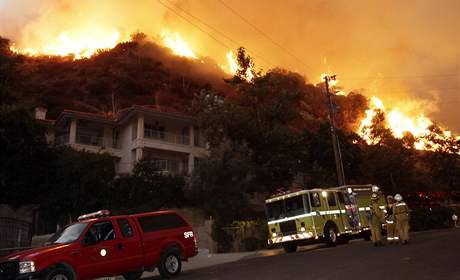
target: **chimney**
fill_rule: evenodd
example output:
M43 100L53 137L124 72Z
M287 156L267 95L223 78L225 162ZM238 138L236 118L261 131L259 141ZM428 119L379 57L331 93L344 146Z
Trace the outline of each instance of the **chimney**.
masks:
M40 120L45 120L46 118L47 108L43 107L36 107L35 110L35 119Z

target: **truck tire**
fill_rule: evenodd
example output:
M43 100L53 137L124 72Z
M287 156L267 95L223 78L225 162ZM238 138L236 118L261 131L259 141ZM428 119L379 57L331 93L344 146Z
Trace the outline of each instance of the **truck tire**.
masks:
M283 243L283 248L286 253L292 253L296 252L297 248L297 244L293 243Z
M123 276L126 280L136 280L140 279L143 273L143 271L139 270L141 271L135 271L124 273Z
M324 240L327 246L329 247L333 247L337 245L338 241L338 232L337 228L334 223L329 223L328 225L327 223L324 229Z
M41 278L41 280L74 280L74 276L72 272L64 268L59 267L57 268L53 268L48 270Z
M169 248L162 253L158 267L159 272L163 279L164 278L169 278L173 277L177 275L181 272L181 257L180 250L177 248Z

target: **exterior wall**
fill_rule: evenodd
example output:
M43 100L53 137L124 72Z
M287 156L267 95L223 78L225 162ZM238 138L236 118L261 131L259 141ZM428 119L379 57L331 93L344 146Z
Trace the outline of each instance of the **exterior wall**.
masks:
M132 157L132 151L131 147L132 141L133 124L130 122L125 125L120 127L119 126L118 135L118 141L117 145L121 148L121 156L120 160L117 164L116 169L117 173L122 174L126 174L131 172L134 165L134 160Z

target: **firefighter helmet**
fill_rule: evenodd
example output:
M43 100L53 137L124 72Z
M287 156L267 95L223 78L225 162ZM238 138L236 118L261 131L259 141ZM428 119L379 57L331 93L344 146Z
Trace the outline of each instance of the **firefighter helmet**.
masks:
M403 198L400 194L396 194L395 197L394 197L397 202L399 202L403 200Z

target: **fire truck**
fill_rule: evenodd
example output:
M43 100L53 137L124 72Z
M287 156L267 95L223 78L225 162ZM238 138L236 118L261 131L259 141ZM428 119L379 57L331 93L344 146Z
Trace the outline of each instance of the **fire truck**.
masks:
M372 192L380 192L380 197L378 202L381 209L385 210L385 198L376 185L349 185L333 188L318 188L306 190L290 191L284 191L276 194L265 201L269 235L268 244L281 244L286 252L295 252L299 246L311 243L315 241L324 242L329 246L335 246L339 243L347 243L350 239L359 237L369 240L371 235L369 224L371 196Z

